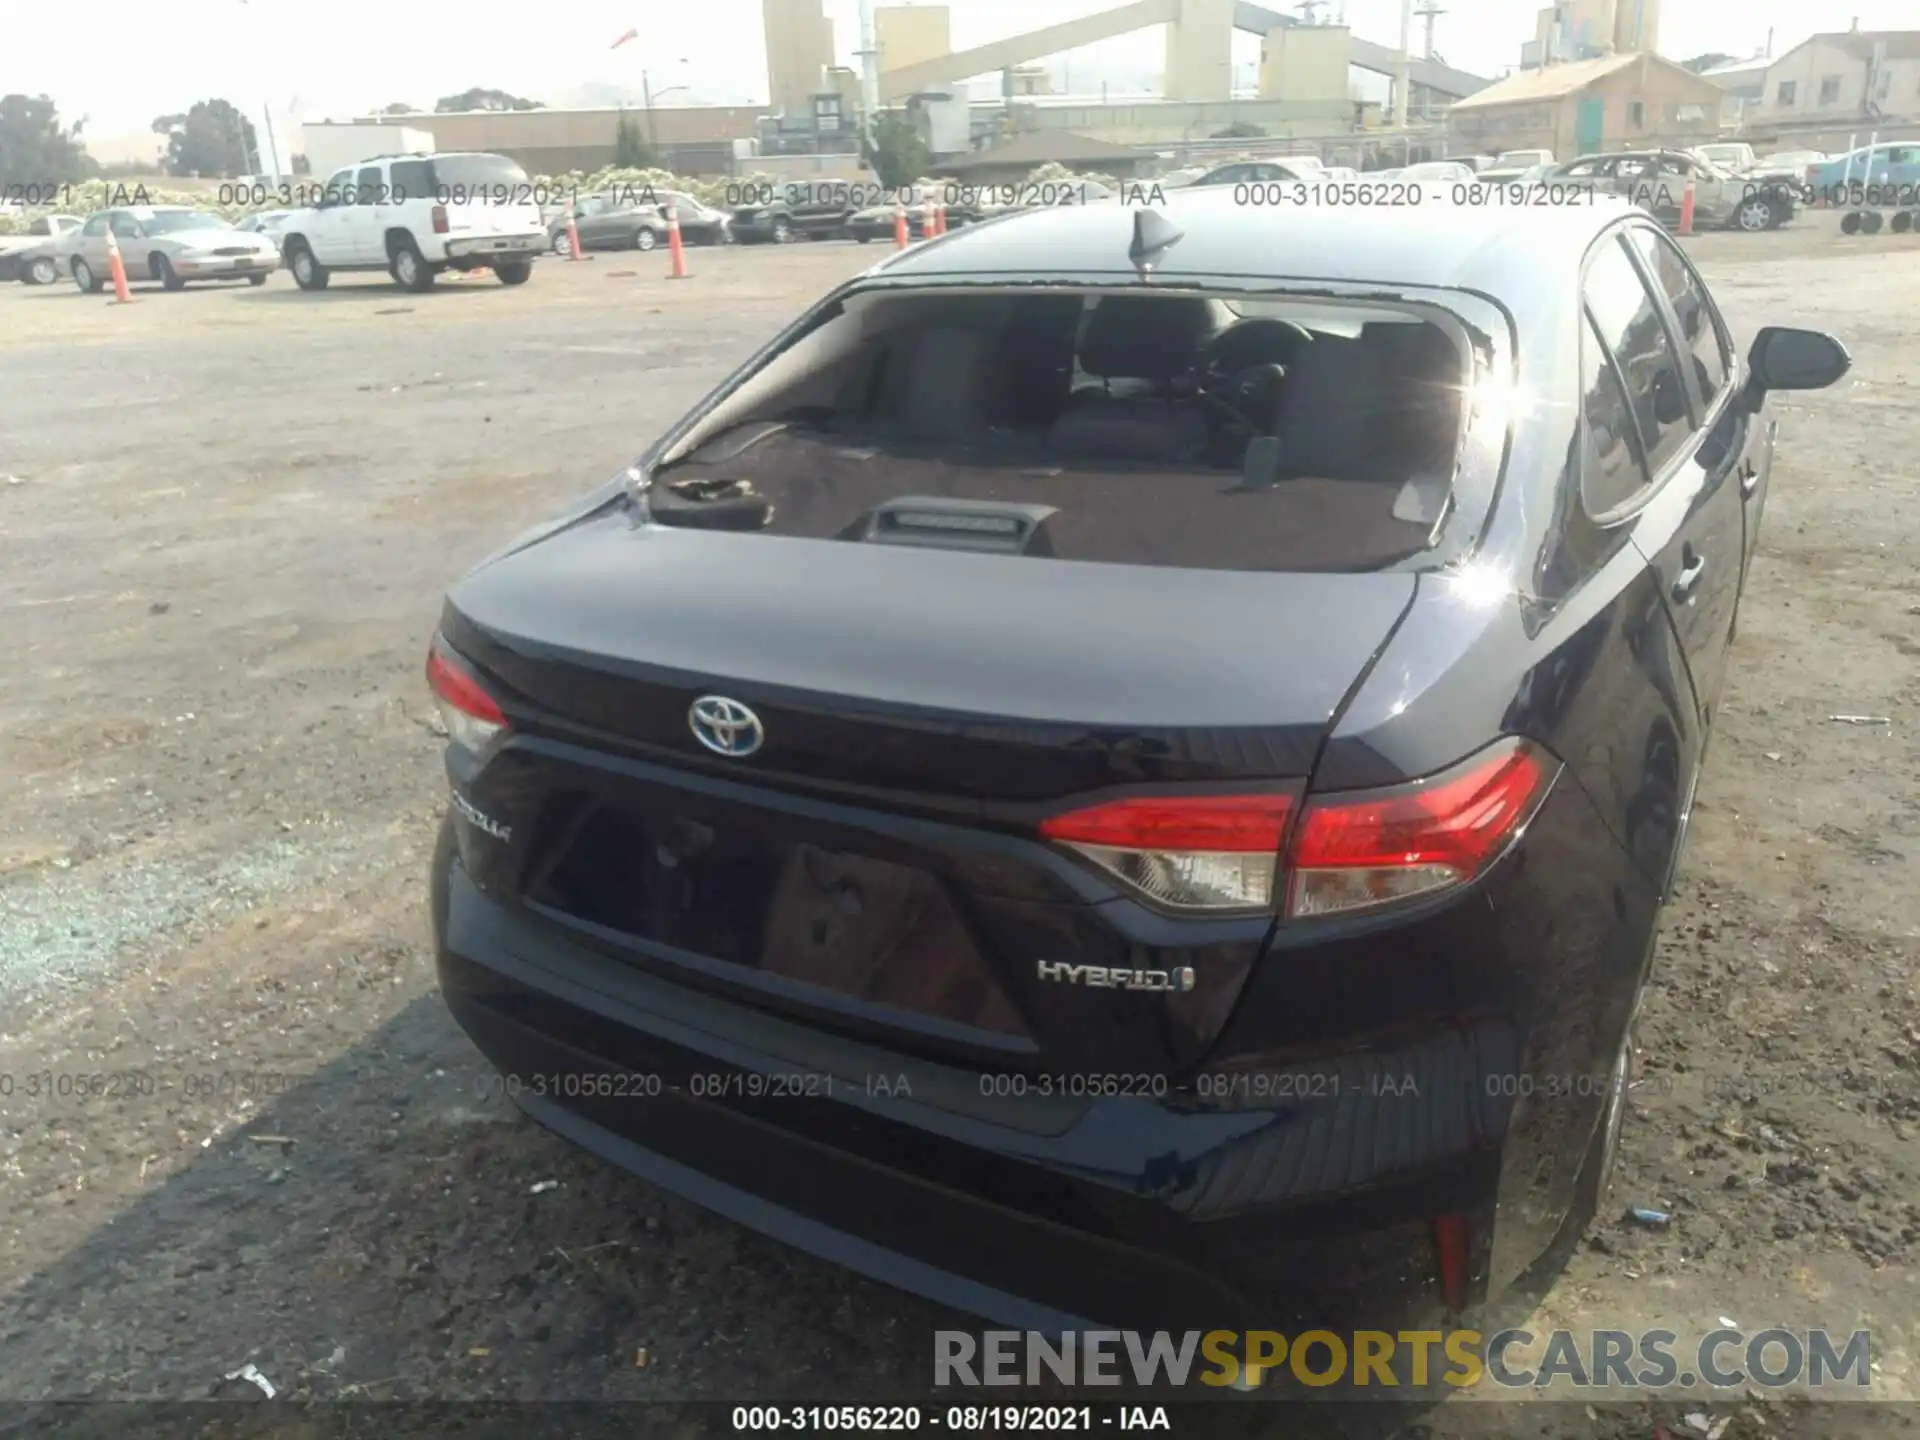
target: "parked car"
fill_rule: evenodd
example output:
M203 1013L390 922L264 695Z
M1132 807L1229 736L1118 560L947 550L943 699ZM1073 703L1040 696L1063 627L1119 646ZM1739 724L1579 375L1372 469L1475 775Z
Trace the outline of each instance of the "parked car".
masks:
M1397 177L1403 182L1416 182L1445 190L1456 184L1472 183L1477 177L1477 173L1470 165L1457 161L1435 161L1418 163L1407 167Z
M1319 165L1302 164L1298 158L1290 157L1285 161L1264 160L1256 161L1238 161L1212 168L1192 182L1192 186L1205 186L1299 182L1319 178Z
M895 237L896 205L889 203L861 208L849 214L844 223L844 234L861 243L869 243L877 239L892 241ZM930 198L916 191L902 198L906 202L897 208L904 211L910 240L925 238ZM954 211L966 212L960 207L949 207L949 220L951 224Z
M1772 390L1829 386L1850 362L1830 336L1765 326L1742 362L1717 304L1674 240L1628 205L1435 209L1409 247L1402 213L1365 207L1249 208L1221 189L1185 189L1156 210L1089 205L1016 216L896 255L830 292L612 478L452 586L428 658L451 795L430 872L440 993L522 1110L572 1143L738 1221L869 1275L1027 1330L1197 1328L1202 1316L1273 1315L1274 1298L1409 1290L1454 1306L1499 1291L1602 1201L1632 1080L1634 1022L1682 852L1773 460ZM1529 404L1474 403L1525 375Z
M30 222L23 236L0 237L0 280L12 278L31 286L52 284L59 278L70 239L83 224L83 218L69 215L41 215Z
M668 243L667 205L674 205L683 241L690 244L723 244L731 241L729 216L679 192L656 191L642 186L584 196L573 206L574 228L583 250L616 249L652 250ZM563 206L558 216L548 222L548 246L557 256L568 254L567 210Z
M735 207L730 218L730 234L739 243L789 243L797 240L836 237L844 234L847 220L860 208L855 199L861 193L852 187L826 183L795 186L771 193L766 200Z
M276 237L296 211L289 209L275 209L250 214L234 223L239 230Z
M335 171L323 185L319 205L295 212L280 229L282 251L298 285L306 291L324 290L335 272L386 271L406 290L426 291L444 270L492 270L503 284L518 285L530 279L534 258L547 249L549 241L534 186L520 165L508 157L482 151L375 157Z
M1874 143L1812 165L1806 177L1816 194L1830 203L1905 208L1920 207L1920 141Z
M1488 168L1506 170L1531 168L1537 166L1550 166L1556 163L1552 150L1541 148L1528 149L1518 149L1499 153Z
M99 293L110 277L109 230L117 246L128 281L154 280L174 292L193 282L243 279L256 286L264 284L281 262L272 239L242 231L217 214L184 206L129 206L100 211L89 217L64 250L70 276L83 293Z
M1715 142L1695 147L1693 152L1721 170L1753 181L1777 183L1789 189L1804 203L1810 203L1814 197L1812 189L1807 183L1806 172L1809 166L1825 158L1820 152L1801 151L1758 157L1750 145L1744 142Z
M1624 196L1652 212L1662 223L1672 227L1679 222L1689 179L1694 189L1694 224L1701 228L1725 227L1753 233L1779 227L1794 215L1799 195L1792 185L1735 176L1686 151L1654 150L1591 155L1556 167L1545 176L1549 183L1575 181L1591 184L1599 191Z

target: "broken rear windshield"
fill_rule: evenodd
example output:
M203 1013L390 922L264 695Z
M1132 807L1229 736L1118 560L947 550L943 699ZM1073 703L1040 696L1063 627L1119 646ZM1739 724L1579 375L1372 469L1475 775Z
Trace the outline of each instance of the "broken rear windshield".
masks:
M649 479L648 510L657 523L859 541L937 545L1069 559L1227 569L1367 570L1415 558L1434 543L1450 510L1471 357L1458 328L1437 312L1386 304L1344 304L1171 292L1007 291L855 293L738 384L669 449Z

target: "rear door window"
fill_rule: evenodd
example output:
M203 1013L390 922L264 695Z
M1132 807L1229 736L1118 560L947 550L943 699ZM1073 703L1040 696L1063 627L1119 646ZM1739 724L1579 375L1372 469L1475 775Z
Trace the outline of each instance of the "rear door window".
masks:
M392 199L395 203L430 198L432 190L432 176L430 163L422 158L391 161L389 172Z
M1732 370L1731 348L1723 321L1701 281L1672 239L1648 227L1639 225L1629 232L1631 240L1663 291L1678 321L1683 342L1690 348L1694 374L1704 410L1710 411L1728 383Z
M1664 464L1683 446L1695 427L1675 350L1657 305L1626 250L1627 241L1617 234L1603 241L1589 257L1582 288L1588 311L1622 378L1649 469L1657 476Z
M1648 484L1636 422L1620 377L1589 316L1582 338L1581 456L1579 477L1582 499L1589 513L1602 516L1633 503Z

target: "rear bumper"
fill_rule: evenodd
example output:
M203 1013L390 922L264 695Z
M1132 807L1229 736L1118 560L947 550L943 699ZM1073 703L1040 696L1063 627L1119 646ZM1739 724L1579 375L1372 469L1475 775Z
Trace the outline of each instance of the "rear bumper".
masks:
M544 231L531 231L516 235L448 238L445 243L445 257L451 261L467 260L510 261L532 258L544 252L550 243Z
M1428 1217L1467 1211L1477 1237L1489 1234L1500 1152L1485 1142L1501 1115L1456 1113L1450 1123L1380 1120L1382 1101L1356 1069L1344 1097L1308 1119L1287 1111L1198 1112L1148 1097L1106 1097L1066 1108L983 1096L979 1075L828 1033L655 977L582 943L545 920L482 894L444 843L434 873L438 974L450 1010L533 1119L602 1158L760 1232L884 1282L1005 1324L1050 1331L1104 1324L1165 1328L1388 1322L1439 1309ZM1360 1061L1378 1073L1419 1073L1428 1094L1479 1090L1478 1075L1510 1067L1499 1036L1465 1031ZM1398 1148L1392 1182L1342 1185Z

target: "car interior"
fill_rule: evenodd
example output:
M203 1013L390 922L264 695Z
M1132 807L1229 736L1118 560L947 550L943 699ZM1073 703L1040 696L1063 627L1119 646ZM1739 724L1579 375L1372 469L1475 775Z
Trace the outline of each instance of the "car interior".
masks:
M1407 309L1261 301L1235 304L1205 295L1069 292L958 296L918 293L832 316L724 399L655 469L647 496L655 522L898 544L941 545L1063 558L1237 569L1374 569L1415 556L1432 543L1446 514L1461 431L1465 355L1445 328Z

